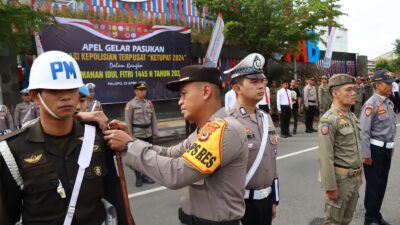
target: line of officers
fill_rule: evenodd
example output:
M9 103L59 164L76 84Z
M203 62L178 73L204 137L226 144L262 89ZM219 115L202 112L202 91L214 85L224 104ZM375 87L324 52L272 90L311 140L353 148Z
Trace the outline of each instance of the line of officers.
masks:
M11 111L6 105L0 104L0 135L4 135L14 130L19 129L26 123L32 121L40 116L40 111L38 107L32 100L29 94L29 90L26 88L20 91L22 102L18 103L13 110L14 111L13 116ZM89 83L85 85L89 92L87 96L85 105L86 109L85 111L101 111L102 109L100 101L94 99L95 95L95 84Z

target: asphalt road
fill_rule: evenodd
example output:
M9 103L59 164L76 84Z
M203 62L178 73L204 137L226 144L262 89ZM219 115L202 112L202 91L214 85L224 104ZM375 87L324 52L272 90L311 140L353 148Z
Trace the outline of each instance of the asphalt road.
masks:
M324 195L317 181L318 167L317 133L308 134L304 132L304 126L300 126L298 134L291 138L282 139L278 151L278 170L280 181L281 201L277 211L277 217L272 224L281 225L317 225L322 224L324 212ZM180 224L177 215L180 197L182 190L169 190L156 184L147 184L139 188L135 187L135 181L134 172L127 168L125 168L126 173L128 189L130 196L131 209L137 225L173 225ZM395 152L393 159L388 186L382 209L383 217L393 224L400 224L400 181L399 177L400 165L400 154ZM362 225L364 220L363 218L364 208L363 204L365 184L360 188L360 197L354 217L352 225ZM166 145L171 145L180 140L176 140L159 144ZM400 143L398 140L395 146L396 151L400 149ZM400 139L398 133L396 140Z

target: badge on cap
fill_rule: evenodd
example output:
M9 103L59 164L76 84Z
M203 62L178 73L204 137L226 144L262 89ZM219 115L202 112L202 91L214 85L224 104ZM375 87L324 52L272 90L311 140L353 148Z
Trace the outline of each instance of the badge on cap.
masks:
M263 65L262 66L262 62L260 58L256 55L253 62L253 67L258 70L261 70Z
M329 125L322 125L321 128L321 132L324 136L325 135L329 134Z

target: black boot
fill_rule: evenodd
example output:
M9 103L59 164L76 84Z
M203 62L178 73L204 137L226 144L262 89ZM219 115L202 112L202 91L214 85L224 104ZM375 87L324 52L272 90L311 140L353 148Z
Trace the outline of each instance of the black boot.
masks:
M144 174L142 174L142 179L144 183L152 184L155 183L153 180Z
M137 171L135 171L136 179L135 187L136 185L136 187L140 187L143 186L142 173Z

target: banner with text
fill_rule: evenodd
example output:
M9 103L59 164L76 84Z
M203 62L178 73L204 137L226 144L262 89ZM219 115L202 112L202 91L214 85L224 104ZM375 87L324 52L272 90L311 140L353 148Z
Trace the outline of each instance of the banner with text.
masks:
M179 94L166 90L165 83L180 78L180 68L191 64L190 45L190 28L184 27L108 22L103 22L75 19L57 18L58 25L45 27L41 35L41 40L44 51L57 50L67 52L77 60L81 70L84 83L96 83L96 98L103 103L125 103L134 97L133 85L139 82L145 82L147 87L147 98L154 100L177 98Z

